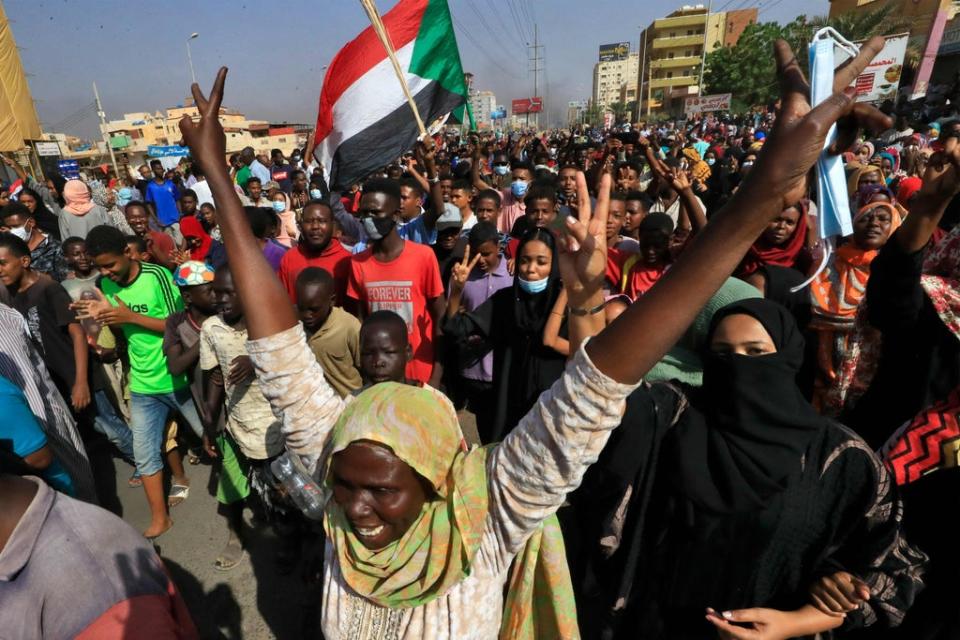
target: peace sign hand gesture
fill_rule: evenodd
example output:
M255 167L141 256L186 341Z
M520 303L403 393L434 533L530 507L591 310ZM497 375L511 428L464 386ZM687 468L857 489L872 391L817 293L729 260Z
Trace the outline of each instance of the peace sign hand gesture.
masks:
M605 278L607 257L606 232L612 178L609 173L602 176L595 209L593 211L584 173L577 171L577 190L578 194L577 217L571 215L566 218L566 235L560 238L559 268L571 307L582 308L600 293Z
M192 94L201 118L196 123L188 114L182 117L179 124L185 142L193 155L205 172L212 172L214 167L223 166L226 155L225 147L226 143L224 132L218 116L222 101L224 84L227 73L227 67L220 67L208 100L195 82L191 87Z
M468 243L465 249L463 261L454 263L451 278L451 287L456 291L462 291L472 270L477 264L481 256L478 252L471 261L470 259L470 247Z

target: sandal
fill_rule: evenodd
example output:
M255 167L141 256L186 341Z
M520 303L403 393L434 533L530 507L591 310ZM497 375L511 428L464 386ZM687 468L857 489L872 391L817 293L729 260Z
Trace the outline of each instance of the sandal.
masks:
M138 488L142 486L142 477L135 474L129 478L127 484L129 488Z
M195 466L200 464L201 460L200 456L192 450L188 450L187 457L188 464Z
M170 491L167 502L169 509L177 506L188 498L189 494L189 485L173 484Z
M239 539L232 537L227 543L215 561L214 566L217 570L224 571L228 571L236 567L242 561L245 552Z

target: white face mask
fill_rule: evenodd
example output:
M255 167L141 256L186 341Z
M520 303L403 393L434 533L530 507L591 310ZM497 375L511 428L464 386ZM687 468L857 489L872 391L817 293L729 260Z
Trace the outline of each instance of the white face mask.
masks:
M19 238L25 242L28 241L32 233L32 230L27 229L26 225L22 226L9 228L9 233Z

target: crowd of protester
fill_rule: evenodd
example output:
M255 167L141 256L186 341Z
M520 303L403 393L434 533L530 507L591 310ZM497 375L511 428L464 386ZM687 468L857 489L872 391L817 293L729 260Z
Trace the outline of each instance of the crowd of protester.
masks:
M0 413L0 627L16 637L105 637L124 624L158 625L183 638L196 635L189 614L149 544L174 525L170 512L190 497L190 465L213 462L225 544L210 560L226 571L243 561L247 508L276 531L275 563L290 572L314 545L324 545L322 633L328 638L781 638L793 637L950 638L960 631L957 600L960 569L947 516L958 503L960 437L960 120L954 104L856 109L842 93L811 112L793 54L780 48L783 101L749 115L507 133L440 131L361 183L332 191L310 148L258 156L249 148L227 158L217 114L225 71L208 99L194 89L202 119L180 125L193 156L171 170L156 160L115 179L39 179L5 157L24 185L0 210ZM142 487L152 518L142 537L99 509L85 446L99 438L130 466L129 486ZM819 238L816 183L807 179L830 125L839 119L853 233L829 246ZM322 528L303 514L271 467L285 453L294 453L325 498ZM123 584L107 553L136 562L142 584ZM477 433L463 434L457 416L472 413ZM57 580L69 581L72 596L55 595ZM837 84L874 52L873 42Z

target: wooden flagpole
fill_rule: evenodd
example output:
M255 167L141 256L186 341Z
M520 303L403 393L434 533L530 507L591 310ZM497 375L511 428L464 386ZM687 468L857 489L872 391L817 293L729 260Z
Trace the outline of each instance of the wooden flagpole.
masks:
M426 138L428 134L414 99L409 88L386 29L373 0L360 0L360 1L368 16L374 29L385 49L411 109L415 118L422 138Z

